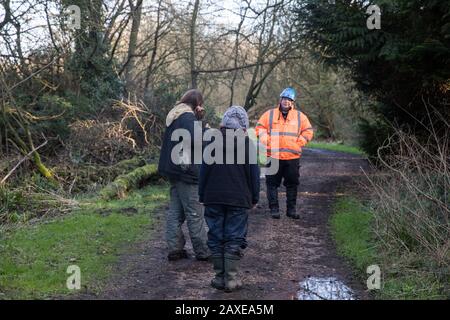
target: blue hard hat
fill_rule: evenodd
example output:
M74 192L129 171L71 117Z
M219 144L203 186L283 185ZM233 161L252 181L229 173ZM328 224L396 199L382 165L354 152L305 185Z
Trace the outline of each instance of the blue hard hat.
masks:
M296 97L296 92L294 88L290 87L287 87L289 88L284 89L280 95L280 98L287 98L292 100L295 101Z

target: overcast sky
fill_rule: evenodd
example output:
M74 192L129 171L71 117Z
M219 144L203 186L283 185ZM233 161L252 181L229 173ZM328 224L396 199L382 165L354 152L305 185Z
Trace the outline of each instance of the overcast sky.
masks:
M28 21L22 25L22 30L27 30L21 41L23 48L24 54L40 48L49 44L49 37L44 6L38 3L43 1L31 0L11 0L11 6L15 15L18 15L29 12L22 17L21 21ZM202 0L202 9L200 13L205 20L223 25L236 27L240 20L239 9L242 1L234 0ZM59 15L59 10L56 6L54 1L47 1L48 11L55 16ZM187 0L173 2L178 6L187 8L191 1ZM5 15L4 8L0 5L0 21L3 21ZM5 43L0 43L0 53L5 54ZM13 26L9 24L6 28L12 35L14 31ZM144 0L144 5L150 5L157 1L148 0ZM57 21L54 17L50 22L56 25ZM262 2L260 0L253 0L252 3ZM192 12L192 5L188 10Z

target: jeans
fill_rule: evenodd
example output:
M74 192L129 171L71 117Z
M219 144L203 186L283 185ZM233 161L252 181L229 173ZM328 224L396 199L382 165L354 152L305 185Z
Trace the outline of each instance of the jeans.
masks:
M208 246L213 255L222 254L229 254L242 257L243 251L247 246L246 238L248 226L248 210L249 209L224 205L205 205L205 218L209 228L208 235Z
M182 224L187 220L187 225L192 244L196 257L203 258L209 256L207 245L207 234L202 207L198 201L198 184L189 184L181 181L171 182L170 191L170 197L169 208L167 212L166 233L166 239L168 246L169 252L179 251L184 249L185 242L185 238L181 228Z

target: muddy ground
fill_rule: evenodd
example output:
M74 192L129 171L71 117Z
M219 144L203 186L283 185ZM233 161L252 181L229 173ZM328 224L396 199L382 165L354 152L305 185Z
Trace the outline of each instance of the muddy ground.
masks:
M166 245L164 239L164 226L165 214L163 209L156 213L160 223L156 223L149 239L135 245L121 257L114 274L106 288L100 295L86 294L80 297L87 299L278 299L288 300L296 299L299 288L299 282L310 277L335 277L354 290L356 299L369 299L360 281L355 278L349 265L337 254L329 229L328 222L334 202L339 195L352 185L353 178L363 175L361 168L368 169L367 161L357 156L342 153L320 150L306 149L301 160L300 177L300 185L297 204L301 220L292 220L283 215L280 220L272 220L267 210L264 179L262 181L261 201L257 208L252 211L249 216L248 247L242 260L241 271L244 286L239 292L227 293L213 289L208 285L213 275L211 263L195 261L189 241L187 247L192 258L168 263ZM285 189L280 187L280 204L283 214L285 211Z

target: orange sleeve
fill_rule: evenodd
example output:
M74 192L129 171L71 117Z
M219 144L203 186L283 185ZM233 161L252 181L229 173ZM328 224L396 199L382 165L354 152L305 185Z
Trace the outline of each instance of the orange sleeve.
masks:
M256 125L256 134L260 142L267 146L269 137L268 138L269 116L269 111L267 111L261 116Z
M301 129L299 138L299 142L302 148L304 146L312 140L314 135L312 126L307 116L302 113L301 114Z

